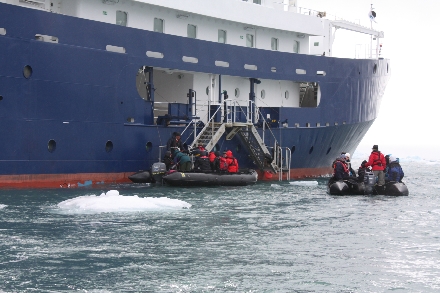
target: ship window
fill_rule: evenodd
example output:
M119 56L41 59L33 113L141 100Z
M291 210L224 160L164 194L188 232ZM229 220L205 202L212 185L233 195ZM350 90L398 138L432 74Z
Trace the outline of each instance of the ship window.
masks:
M111 142L110 140L106 142L105 149L106 152L111 152L113 149L113 145L112 140Z
M56 150L56 141L52 139L50 141L49 139L48 146L48 150L51 154L52 153Z
M240 91L239 88L236 88L235 91L235 96L237 99L240 95Z
M298 41L294 40L293 51L295 53L299 53L300 45L300 43Z
M6 29L4 28L0 28L0 35L6 35Z
M320 127L320 123L318 121L316 124L316 127Z
M23 76L27 79L29 79L32 75L32 71L33 73L32 67L28 65L26 65L23 69Z
M249 47L253 48L254 46L254 36L251 34L246 34L246 46Z
M218 42L221 43L226 43L226 31L224 30L220 30L219 28L218 33Z
M285 98L286 100L289 99L289 92L287 91L285 91Z
M261 0L253 0L253 3L261 5Z
M265 97L265 90L263 90L265 89L261 90L261 99L264 99Z
M0 95L0 101L3 100L3 96Z
M277 71L276 67L271 67L271 72L276 72Z
M188 23L187 30L187 37L192 38L194 38L194 40L197 36L197 27L195 25L189 24Z
M146 145L146 151L149 152L151 151L153 147L152 142L147 142Z
M279 47L278 44L279 46L279 40L276 38L271 38L271 49L275 51L278 51Z
M373 71L374 75L377 71L377 64L374 64Z
M121 11L117 10L119 11L116 11L116 24L122 26L127 26L127 12Z
M163 33L164 31L164 21L163 19L155 18L154 19L154 32L156 32Z
M331 150L331 147L329 147L326 153L328 155Z
M209 95L209 90L210 92L209 85L206 89L206 94Z
M314 46L319 46L319 42L314 42Z

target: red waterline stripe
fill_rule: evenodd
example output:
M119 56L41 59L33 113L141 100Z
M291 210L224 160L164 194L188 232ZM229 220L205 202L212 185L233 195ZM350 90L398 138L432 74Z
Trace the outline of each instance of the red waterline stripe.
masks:
M319 168L307 168L291 169L290 172L290 179L297 179L311 177L316 177L328 175L332 174L333 170L331 167L323 167ZM260 171L257 171L258 175L258 180L261 181L278 181L279 179L279 174L272 174L272 178L266 178L269 176L265 176L264 172ZM282 180L287 180L287 172L283 172Z
M90 173L68 174L34 174L12 175L0 175L0 188L72 188L86 186L93 186L101 184L120 183L131 183L128 177L136 172L124 172L122 173ZM312 168L290 169L290 178L292 179L324 176L332 173L332 167L325 167L321 168ZM263 171L258 171L258 181L278 181L278 174L272 174L272 178L267 178ZM287 172L283 172L282 180L287 180Z
M119 183L125 183L132 182L127 178L135 172L125 173L90 173L68 174L34 174L12 175L0 175L0 188L62 188L88 186L100 184Z

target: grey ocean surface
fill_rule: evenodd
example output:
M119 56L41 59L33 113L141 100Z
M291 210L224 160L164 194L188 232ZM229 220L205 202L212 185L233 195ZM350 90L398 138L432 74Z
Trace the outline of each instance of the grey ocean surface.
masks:
M410 193L409 197L361 196L336 197L326 194L326 178L301 180L295 184L284 182L259 183L255 186L227 188L176 188L129 184L96 188L0 190L0 292L440 292L440 162L406 158L401 160ZM108 190L117 190L120 196L108 194ZM355 170L362 159L352 162Z

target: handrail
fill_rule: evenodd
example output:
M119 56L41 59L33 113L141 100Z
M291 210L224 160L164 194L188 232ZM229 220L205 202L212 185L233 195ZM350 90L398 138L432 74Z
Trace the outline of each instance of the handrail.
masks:
M214 117L221 108L222 110L222 105L220 105L220 106L214 113L205 125L204 127L199 133L194 140L193 143L197 141L204 132L209 126L212 121L212 133L214 132L214 126L213 119Z

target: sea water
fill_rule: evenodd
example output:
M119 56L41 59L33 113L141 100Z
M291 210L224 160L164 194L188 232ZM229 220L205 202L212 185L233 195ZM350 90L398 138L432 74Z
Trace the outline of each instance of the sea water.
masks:
M327 178L319 178L263 183L245 187L191 188L177 188L140 184L104 185L97 188L0 190L0 292L440 292L440 162L408 158L401 160L410 194L406 197L368 196L331 196L326 193ZM353 162L354 170L360 162Z

